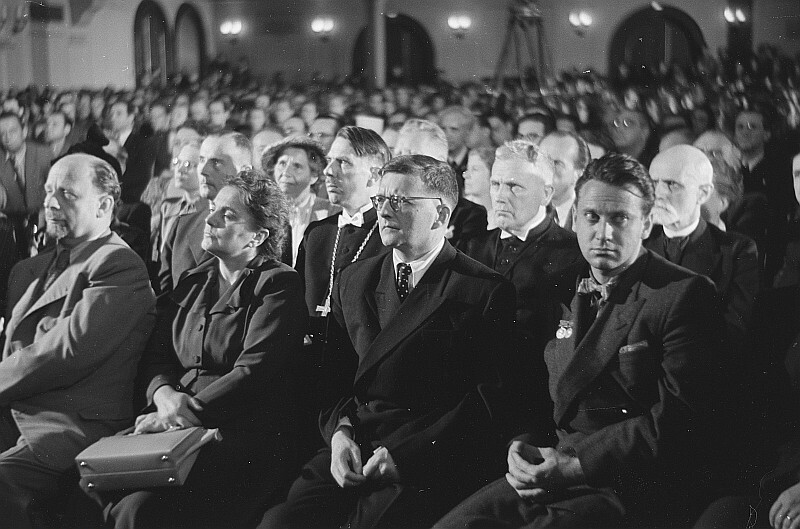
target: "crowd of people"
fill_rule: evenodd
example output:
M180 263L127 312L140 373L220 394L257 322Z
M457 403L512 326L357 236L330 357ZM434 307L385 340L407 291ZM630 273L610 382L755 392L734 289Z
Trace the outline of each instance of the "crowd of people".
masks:
M352 83L314 82L289 86L278 77L263 85L216 62L208 78L128 91L34 89L4 94L0 119L0 279L4 344L0 372L0 511L4 527L261 527L775 527L800 527L800 450L797 446L800 370L800 65L764 47L749 64L734 66L706 55L688 72L676 66L633 75L624 67L611 78L566 71L531 93L511 84L363 89ZM137 435L191 427L220 428L222 440L204 446L182 487L80 492L74 457L93 442L129 428Z

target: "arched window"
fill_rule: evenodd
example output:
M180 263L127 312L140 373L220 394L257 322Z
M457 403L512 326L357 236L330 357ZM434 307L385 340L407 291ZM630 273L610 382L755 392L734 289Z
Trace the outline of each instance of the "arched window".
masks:
M175 37L174 50L175 54L174 71L185 75L203 75L206 62L206 43L204 29L200 15L196 8L190 4L184 2L178 10L175 23Z
M163 11L157 3L152 0L142 0L136 12L134 26L135 65L137 85L144 84L150 84L151 80L157 84L166 84L167 78L171 71L171 41L165 15Z
M394 17L386 17L386 37L387 83L404 83L408 84L431 83L436 80L435 55L431 39L424 27L413 18L403 14L399 14ZM367 27L360 32L355 45L353 56L353 74L358 77L364 74L369 58L369 54L367 38Z
M616 72L619 65L625 63L633 70L643 66L657 70L659 63L680 65L685 68L695 63L702 53L706 43L698 24L685 11L664 5L659 11L649 6L632 13L618 26L612 37L609 58L609 72Z

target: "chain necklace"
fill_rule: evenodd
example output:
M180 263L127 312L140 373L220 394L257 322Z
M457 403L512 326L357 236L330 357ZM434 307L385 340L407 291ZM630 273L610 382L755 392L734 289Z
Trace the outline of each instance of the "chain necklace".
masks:
M342 227L338 227L333 249L332 253L328 288L325 300L324 305L319 305L315 308L324 318L330 311L330 299L331 299L335 275L335 263ZM376 220L358 249L355 255L351 261L351 264L357 261L367 244L378 224L377 219Z

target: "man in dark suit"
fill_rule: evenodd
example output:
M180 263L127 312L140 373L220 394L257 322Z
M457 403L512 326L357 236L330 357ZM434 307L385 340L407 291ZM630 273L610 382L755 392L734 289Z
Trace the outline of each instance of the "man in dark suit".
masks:
M201 262L211 257L202 249L201 244L209 203L223 186L227 178L235 176L239 171L252 168L252 147L249 140L241 133L231 132L220 136L208 136L201 145L199 154L198 173L200 184L200 199L192 203L181 206L181 213L165 236L161 256L161 265L159 273L159 288L161 293L171 291L184 272L194 268Z
M426 120L410 119L403 126L399 132L394 151L396 155L419 154L427 155L439 160L446 161L448 154L448 135L436 124ZM487 214L484 207L468 200L463 197L463 189L460 189L458 202L451 216L450 225L446 234L447 238L454 247L464 251L472 238L484 235L487 228ZM462 165L466 166L466 156Z
M448 149L446 160L454 171L459 184L460 195L463 192L464 183L463 174L467 167L469 153L468 142L470 134L476 122L474 115L467 109L461 106L454 105L446 108L440 113L440 125L446 136Z
M3 111L0 115L0 183L0 211L0 311L5 309L6 289L11 268L19 260L29 257L33 232L45 225L40 219L40 213L45 200L44 185L50 166L51 155L47 147L24 140L27 132L18 114Z
M359 360L351 392L320 420L326 445L307 465L289 492L287 503L267 515L263 527L425 527L485 481L500 462L493 450L502 447L503 423L498 390L508 368L509 349L502 345L510 332L514 307L513 286L493 271L455 251L444 239L451 210L457 201L457 187L451 167L425 155L395 157L384 168L374 201L378 210L381 238L392 253L353 263L341 272L332 302L336 328L342 330L340 346L353 349Z
M712 284L705 278L674 265L641 247L652 226L650 213L654 200L653 186L643 165L625 155L611 153L591 162L576 185L577 198L574 224L584 261L564 271L553 294L562 311L562 319L545 352L559 441L556 447L535 446L527 435L513 441L508 450L508 473L460 505L435 526L441 528L490 527L617 527L626 521L636 526L682 527L687 525L692 502L702 498L706 483L704 461L712 445L703 430L713 402L713 388L722 383L712 369L719 353L715 337L722 325Z
M548 307L546 300L547 284L554 273L580 260L580 252L574 233L559 226L545 211L552 197L555 171L553 160L528 140L515 140L498 148L492 171L490 192L498 228L473 239L468 243L467 255L492 268L514 283L517 293L516 334L520 340L519 349L526 380L527 402L540 413L533 412L532 421L549 421L552 411L546 389L547 377L543 362L542 351L557 321L557 316ZM530 377L540 380L540 384L532 383Z
M731 346L741 346L750 323L752 306L759 286L758 259L755 243L746 236L732 232L725 232L701 219L701 205L707 201L713 189L713 167L702 151L690 145L678 145L658 154L651 164L650 173L654 183L656 199L653 214L656 227L644 246L674 263L706 276L714 282L724 310L728 340Z
M4 527L24 528L44 526L36 514L42 508L55 507L66 483L77 483L76 479L66 480L78 453L101 437L112 435L133 421L133 388L137 365L154 321L155 300L143 261L109 228L120 189L116 174L108 163L87 154L72 154L56 162L47 178L45 205L48 235L58 240L56 248L16 264L11 275L3 357L0 367L0 510Z

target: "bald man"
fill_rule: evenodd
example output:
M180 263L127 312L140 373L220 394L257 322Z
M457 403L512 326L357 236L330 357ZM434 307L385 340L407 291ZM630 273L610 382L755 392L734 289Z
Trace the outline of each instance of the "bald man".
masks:
M713 281L720 296L726 322L728 342L732 345L741 344L750 322L752 304L759 287L758 257L755 243L749 237L731 232L725 232L701 219L701 207L710 197L713 190L713 168L705 154L693 146L679 145L670 148L655 157L650 167L650 174L656 187L656 201L653 211L655 227L645 246L676 264L708 277Z
M169 232L166 234L161 255L161 266L159 274L160 293L170 292L183 273L193 268L211 256L201 248L205 219L208 214L209 201L213 201L227 179L246 169L252 169L252 144L242 133L231 132L220 135L212 135L206 138L201 145L199 154L198 173L200 184L200 199L191 204L187 204Z
M418 119L409 119L400 130L394 150L395 155L423 154L441 161L448 161L448 135L441 127L430 121ZM460 187L458 203L451 216L447 237L451 245L465 252L470 239L482 236L486 233L488 222L485 208L468 200L463 197L463 178Z

